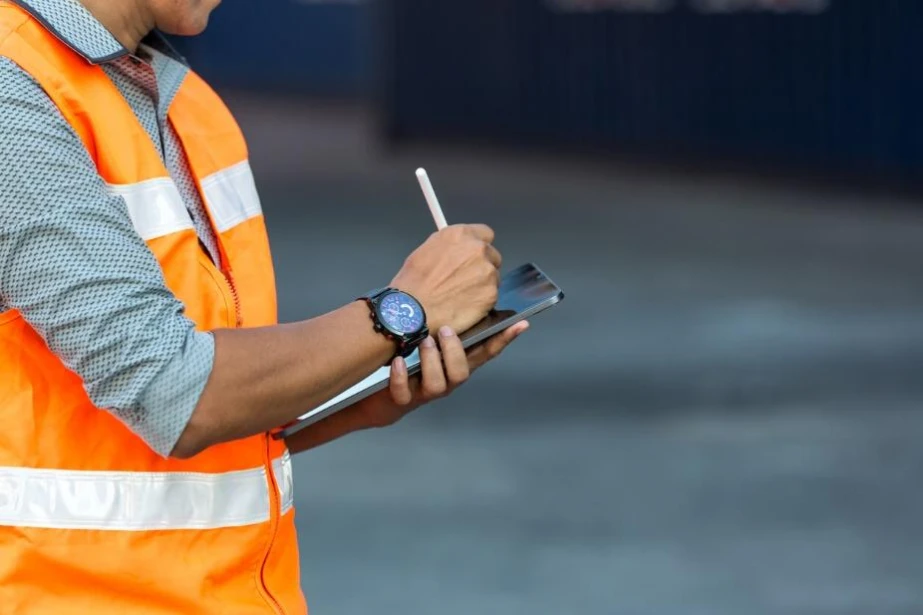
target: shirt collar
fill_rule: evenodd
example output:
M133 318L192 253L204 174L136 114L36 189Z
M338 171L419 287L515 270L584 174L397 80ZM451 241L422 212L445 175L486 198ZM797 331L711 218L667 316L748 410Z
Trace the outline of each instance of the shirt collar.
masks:
M28 12L56 37L91 64L104 64L132 54L77 0L11 0ZM185 64L185 60L158 31L154 31L145 38L143 43L180 62Z

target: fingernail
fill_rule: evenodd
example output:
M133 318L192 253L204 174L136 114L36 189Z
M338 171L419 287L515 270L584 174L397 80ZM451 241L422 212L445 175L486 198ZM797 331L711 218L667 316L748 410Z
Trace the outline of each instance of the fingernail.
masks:
M454 330L448 326L443 326L439 331L441 337L446 338L452 338L455 334Z
M393 366L395 370L398 374L402 374L406 373L406 365L405 360L401 357L399 357L394 360L394 364Z
M432 336L427 336L427 338L423 340L422 345L421 343L422 346L428 348L432 348L436 346L435 341Z

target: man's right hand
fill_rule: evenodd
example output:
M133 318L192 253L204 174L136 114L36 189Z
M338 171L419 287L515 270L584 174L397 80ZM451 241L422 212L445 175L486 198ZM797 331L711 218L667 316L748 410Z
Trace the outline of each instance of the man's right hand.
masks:
M494 231L485 225L468 225L453 225L433 234L407 258L403 267L392 282L392 286L409 293L419 300L425 309L430 329L435 332L444 325L461 334L481 320L496 304L500 279L501 255L493 245Z
M337 310L305 321L274 326L212 331L215 342L214 366L197 405L171 455L187 458L213 445L265 432L294 421L306 409L315 407L363 379L394 356L394 343L375 332L369 324L369 309L361 302L353 302ZM435 333L444 326L460 334L481 320L496 303L499 281L500 255L492 245L495 233L484 225L461 225L447 228L433 235L409 257L391 285L415 296L424 307L431 330Z

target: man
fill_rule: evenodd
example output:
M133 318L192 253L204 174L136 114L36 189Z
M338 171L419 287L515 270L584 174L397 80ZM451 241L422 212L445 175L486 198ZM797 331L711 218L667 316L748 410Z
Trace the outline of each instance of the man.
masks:
M500 259L489 227L457 225L435 234L411 255L390 284L405 302L419 302L428 318L387 321L387 295L370 297L311 320L278 326L271 259L261 210L241 132L220 100L174 53L156 31L185 35L200 33L219 0L0 0L0 420L0 609L5 613L294 614L307 612L300 590L290 456L357 430L393 424L410 410L450 392L527 328L519 325L467 357L456 334L481 319L496 300ZM282 426L390 362L391 388L284 441L272 436ZM403 356L419 345L423 376L409 380Z

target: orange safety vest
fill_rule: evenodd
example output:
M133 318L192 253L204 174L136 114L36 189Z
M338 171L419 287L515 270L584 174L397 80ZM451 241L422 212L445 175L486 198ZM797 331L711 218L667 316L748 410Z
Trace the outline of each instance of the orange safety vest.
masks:
M108 412L93 407L78 377L66 368L18 312L11 311L0 315L0 613L173 615L178 614L305 614L307 609L301 592L293 503L291 462L284 442L265 434L215 446L189 460L163 459ZM275 284L267 235L242 133L220 98L194 73L185 78L168 115L182 143L220 245L221 263L217 268L201 249L187 210L157 151L125 100L101 68L85 61L21 8L0 0L0 56L7 57L36 79L80 137L112 193L125 197L134 227L160 262L167 284L200 330L276 324Z

